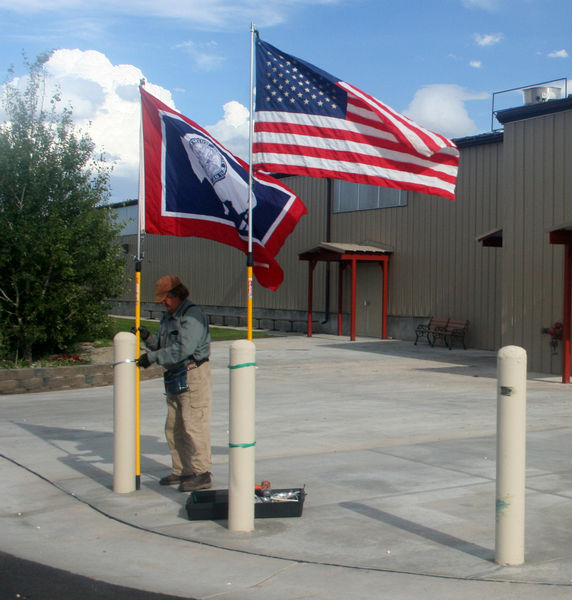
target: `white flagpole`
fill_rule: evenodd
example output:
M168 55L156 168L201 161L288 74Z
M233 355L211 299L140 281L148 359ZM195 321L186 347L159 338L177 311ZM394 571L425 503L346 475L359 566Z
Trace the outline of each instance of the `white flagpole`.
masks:
M252 206L253 184L253 148L254 126L254 73L255 39L256 31L254 23L251 23L250 66L250 109L249 132L249 176L248 185L249 189L248 194L248 243L247 266L247 336L249 341L252 341L253 335L252 331L253 317L253 263L252 240Z

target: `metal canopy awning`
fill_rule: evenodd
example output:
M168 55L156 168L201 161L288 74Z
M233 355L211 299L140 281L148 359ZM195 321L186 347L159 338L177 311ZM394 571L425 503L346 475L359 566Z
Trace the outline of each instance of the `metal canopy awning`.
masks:
M350 337L351 341L355 341L356 333L356 274L358 262L378 262L383 270L382 326L381 336L384 340L387 336L387 311L389 258L392 252L389 248L366 243L362 244L338 242L322 242L317 246L299 254L299 259L309 261L308 298L308 315L307 336L312 337L313 272L318 262L322 261L339 263L338 293L338 335L342 335L343 274L344 269L349 266L351 270L351 304Z
M355 254L361 257L365 255L375 256L391 254L392 250L388 248L366 244L335 242L321 242L319 246L303 252L299 254L300 260L312 260L313 257L317 257L317 260L330 261L347 260L346 256Z
M564 222L564 223L551 227L546 230L549 234L550 244L567 244L572 243L572 222Z
M476 237L476 241L482 244L483 247L502 247L503 243L503 228L497 228L485 233L480 235Z

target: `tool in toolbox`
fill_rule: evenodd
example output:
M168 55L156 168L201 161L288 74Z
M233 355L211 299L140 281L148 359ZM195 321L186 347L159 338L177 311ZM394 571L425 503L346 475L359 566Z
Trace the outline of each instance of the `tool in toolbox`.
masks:
M255 485L255 502L298 502L305 497L305 489L283 490L284 489L277 490L273 490L269 481L265 480L258 484Z
M263 496L266 497L270 496L271 492L271 485L269 481L267 480L263 480L260 485L255 485L255 494L259 496Z

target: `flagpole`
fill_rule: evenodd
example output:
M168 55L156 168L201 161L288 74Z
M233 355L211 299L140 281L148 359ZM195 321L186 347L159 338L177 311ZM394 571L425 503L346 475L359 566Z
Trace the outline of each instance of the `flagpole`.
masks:
M135 454L136 458L136 477L135 486L136 490L140 489L141 482L140 451L140 369L136 369L136 396L135 401L136 413L135 417L136 425L136 450ZM140 353L140 300L141 278L141 261L139 251L135 261L135 296L136 294L135 307L136 349L136 359L139 359ZM139 238L138 240L138 248L140 245Z
M247 339L252 342L253 336L253 274L252 227L252 206L253 184L253 148L254 126L254 43L256 31L254 23L251 23L250 56L250 108L249 131L249 165L248 196L248 242L247 265Z
M139 173L138 196L138 220L137 243L137 253L135 259L135 324L136 346L136 359L140 358L140 341L141 339L139 330L141 322L141 274L142 252L142 229L141 225L144 212L142 214L142 207L144 204L144 162L142 121L143 117L141 108L141 114L139 148ZM136 490L140 490L141 480L141 458L140 435L140 369L136 369L136 396L135 401L136 413L135 417L136 431L136 438L135 442L136 448L135 454L136 462L136 479L135 484ZM142 79L139 85L144 86L146 80Z

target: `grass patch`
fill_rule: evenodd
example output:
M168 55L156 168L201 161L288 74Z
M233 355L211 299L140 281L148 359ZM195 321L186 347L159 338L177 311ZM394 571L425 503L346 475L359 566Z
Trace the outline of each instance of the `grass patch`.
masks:
M0 360L0 369L32 367L44 367L67 366L82 364L88 364L92 361L81 351L81 343L78 347L68 352L55 355L47 355L36 358L32 361L24 361ZM134 318L110 317L110 325L106 336L92 342L85 340L95 348L109 347L113 345L113 339L116 334L123 331L130 332L134 325ZM212 341L247 339L247 331L243 329L238 329L226 327L209 326ZM159 327L159 321L141 320L141 326L145 327L152 333L156 333ZM266 331L253 331L253 338L261 338L270 337Z
M209 328L212 341L219 341L243 339L247 339L247 333L246 329L238 329L227 327L219 327L211 325ZM130 318L111 317L111 328L112 332L109 339L101 340L97 342L97 347L102 347L112 345L114 336L119 332L124 331L130 331L134 324L134 319ZM160 322L141 319L141 325L147 328L152 334L157 332ZM269 337L268 333L264 331L253 331L253 338L262 338Z

